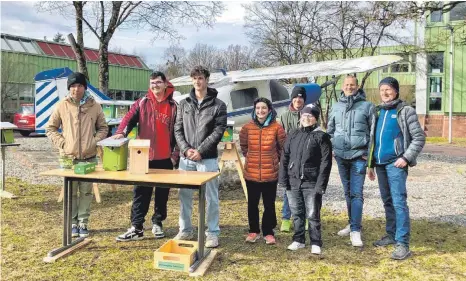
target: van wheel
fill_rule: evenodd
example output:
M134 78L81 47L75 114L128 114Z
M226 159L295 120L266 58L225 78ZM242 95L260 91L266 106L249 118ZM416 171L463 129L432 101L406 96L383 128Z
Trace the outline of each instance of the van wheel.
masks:
M20 134L25 137L28 137L31 133L31 131L20 131Z

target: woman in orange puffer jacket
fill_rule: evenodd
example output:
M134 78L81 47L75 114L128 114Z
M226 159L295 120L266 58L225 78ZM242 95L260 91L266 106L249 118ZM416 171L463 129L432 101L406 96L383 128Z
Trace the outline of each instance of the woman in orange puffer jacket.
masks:
M279 160L286 137L286 134L283 128L276 120L276 112L272 107L272 103L267 98L259 98L254 101L254 108L252 114L252 120L241 128L240 135L240 144L242 152L246 159L244 167L244 176L246 181L248 196L248 210L249 232L245 242L255 243L260 237L259 218L259 209L258 207L261 195L264 206L264 212L262 218L262 232L267 244L276 244L273 230L277 224L275 209L275 200L277 188L279 165Z

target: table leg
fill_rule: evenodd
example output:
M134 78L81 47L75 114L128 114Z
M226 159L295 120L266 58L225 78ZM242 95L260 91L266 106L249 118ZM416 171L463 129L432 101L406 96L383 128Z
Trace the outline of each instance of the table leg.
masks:
M66 226L67 230L67 245L71 244L72 240L71 228L72 224L72 206L73 186L73 182L70 180L68 180L68 195L67 199L68 203L67 204L67 214L68 212L67 218L67 222Z
M199 206L198 211L199 215L198 230L198 244L199 244L197 260L190 268L190 272L194 272L199 266L205 258L205 257L209 255L210 251L210 249L204 250L205 244L205 199L206 201L205 195L205 191L206 185L204 184L200 187L199 192Z
M69 191L68 188L69 179L65 177L64 179L64 183L63 192L64 193L63 198L63 233L62 244L63 246L67 246L68 244L68 231L69 231L67 227L68 217L68 199L67 201Z

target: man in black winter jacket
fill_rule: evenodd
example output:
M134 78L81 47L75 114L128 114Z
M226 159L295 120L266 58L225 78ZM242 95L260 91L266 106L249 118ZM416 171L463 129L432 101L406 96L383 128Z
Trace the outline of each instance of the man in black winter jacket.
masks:
M309 106L302 109L300 120L301 127L292 131L287 137L281 159L278 184L286 187L289 202L293 218L294 233L293 238L293 242L287 249L294 251L305 247L305 220L308 219L309 229L309 234L311 242L311 253L320 255L322 243L321 234L320 211L322 203L322 196L325 192L329 180L332 163L332 144L329 135L318 128L317 122L319 117L320 112L318 108Z
M177 111L177 116L174 129L177 143L180 149L180 162L179 169L182 170L208 172L218 172L218 155L217 146L223 136L227 123L227 109L225 103L217 98L217 90L207 87L210 74L208 70L201 66L197 66L191 72L191 76L193 83L193 88L191 91L190 96L180 102ZM206 233L207 237L205 247L214 248L218 246L218 236L220 232L219 223L219 214L218 179L214 179L206 183L207 219L207 228ZM194 237L193 228L191 220L192 211L193 189L182 189L179 191L180 205L180 212L179 221L180 227L179 232L175 239L180 240L190 240Z

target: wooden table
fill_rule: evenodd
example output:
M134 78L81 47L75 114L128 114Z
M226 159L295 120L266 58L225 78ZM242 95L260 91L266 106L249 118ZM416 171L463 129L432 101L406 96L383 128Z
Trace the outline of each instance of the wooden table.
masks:
M209 255L210 249L204 249L205 233L205 187L206 183L220 175L216 172L204 172L173 170L150 169L148 174L140 175L134 175L129 173L129 171L105 171L101 168L97 167L95 172L83 175L79 174L75 174L73 170L56 169L40 173L41 176L55 176L64 178L63 223L63 228L62 247L50 251L44 261L53 261L57 258L66 255L88 243L90 239L79 238L72 242L71 234L72 186L72 182L77 181L129 185L154 186L166 188L186 188L199 190L199 212L198 235L199 248L198 251L198 260L191 267L191 273L195 270L205 258Z
M17 143L13 143L11 144L5 143L1 143L1 148L2 168L2 180L0 193L0 197L5 198L15 198L17 197L13 194L9 192L5 191L5 179L6 181L5 173L5 169L6 151L6 147L13 146L18 146L21 144Z

